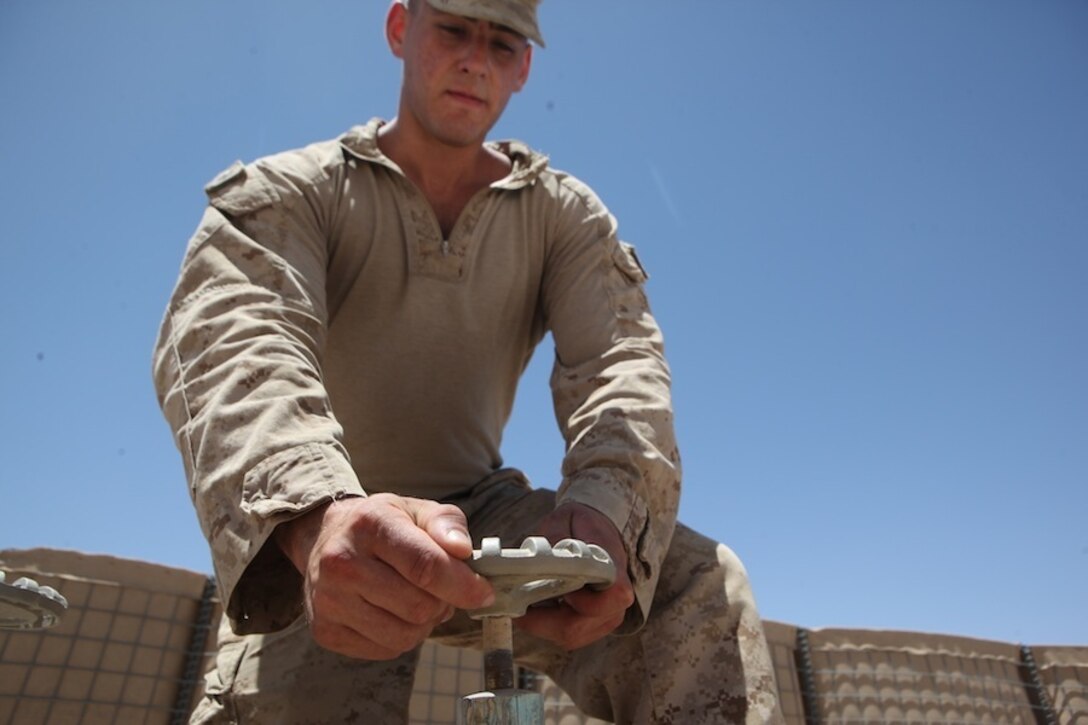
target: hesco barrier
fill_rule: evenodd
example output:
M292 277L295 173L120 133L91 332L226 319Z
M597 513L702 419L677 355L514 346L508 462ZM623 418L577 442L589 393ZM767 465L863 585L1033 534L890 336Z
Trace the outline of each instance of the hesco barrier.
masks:
M202 693L203 675L215 656L215 636L220 610L213 582L204 574L137 561L65 551L38 549L0 551L0 567L11 581L24 575L57 589L70 603L62 623L46 631L0 631L0 722L15 725L90 723L184 723ZM1047 723L1088 725L1088 647L1060 647L1014 644L926 633L838 629L811 630L766 620L783 712L788 723ZM482 656L477 652L427 644L422 651L410 708L410 723L453 723L459 697L482 688ZM538 688L544 695L547 722L556 725L599 722L583 716L558 687L546 678L527 671L521 673L521 686Z

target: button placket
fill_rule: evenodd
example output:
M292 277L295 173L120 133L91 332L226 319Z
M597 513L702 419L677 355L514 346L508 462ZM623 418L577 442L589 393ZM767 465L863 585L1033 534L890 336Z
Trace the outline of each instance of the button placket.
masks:
M405 186L408 199L407 225L410 235L408 242L410 258L413 263L413 271L429 276L445 279L458 279L460 275L459 263L451 255L448 241L443 238L437 218L423 194L405 179Z
M471 244L479 221L486 207L490 189L482 189L468 203L455 224L448 239L443 237L436 215L424 195L409 182L410 208L410 227L415 237L413 245L414 270L426 275L455 282L464 277Z

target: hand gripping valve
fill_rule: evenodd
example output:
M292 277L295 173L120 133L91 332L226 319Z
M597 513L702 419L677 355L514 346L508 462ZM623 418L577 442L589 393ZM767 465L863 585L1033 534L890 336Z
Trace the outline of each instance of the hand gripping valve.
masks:
M583 587L606 588L614 582L616 573L611 557L602 547L573 539L564 539L552 547L544 537L527 537L518 549L502 549L499 537L484 538L469 563L472 569L490 581L497 597L491 606L466 612L469 616L482 622L483 638L485 690L462 698L458 718L460 725L543 725L543 703L539 692L515 689L512 644L512 618L523 616L530 605L575 591Z

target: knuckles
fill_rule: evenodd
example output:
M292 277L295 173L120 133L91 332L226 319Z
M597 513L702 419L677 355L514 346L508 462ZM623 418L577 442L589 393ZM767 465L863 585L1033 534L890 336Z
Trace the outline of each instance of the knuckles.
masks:
M403 540L398 529L404 525L405 511L392 496L379 494L366 499L353 500L351 510L342 509L331 534L310 553L306 589L310 633L316 644L332 652L368 660L391 660L418 647L448 611L447 604L427 594L403 598L389 611L381 610L372 602L360 600L350 605L344 598L346 592L372 590L365 583L371 570L364 562L370 559L381 559L383 549L392 541ZM405 579L425 591L439 583L447 558L438 546L420 549L410 548L399 567ZM450 505L435 505L435 511L444 515L460 515L460 509Z
M350 576L357 568L356 558L352 552L336 548L329 548L320 552L318 556L319 571L325 576L342 577Z
M309 623L310 633L316 644L327 650L351 657L375 661L386 661L394 659L414 649L422 643L430 633L432 626L397 625L392 626L373 624L365 627L366 635L360 635L347 626L339 624L326 617L316 616Z
M323 648L336 652L341 652L343 645L337 632L338 628L325 620L320 618L316 618L311 621L309 626L311 635L315 642Z
M438 578L439 572L443 562L440 550L434 549L416 549L412 554L408 567L407 575L409 580L425 591L430 590Z
M572 651L586 646L606 636L615 630L623 622L623 615L616 617L611 617L605 620L591 620L567 627L561 631L557 642L558 646L567 651Z
M431 625L437 622L445 611L445 606L436 600L432 601L419 601L407 606L400 615L410 624L420 626Z
M383 644L399 655L410 651L422 643L430 633L431 627L407 627L405 628L398 628L389 639L384 639Z
M362 576L358 560L350 550L337 548L326 548L316 554L311 563L311 597L315 599L315 605L323 599L327 606L336 592L342 592L355 588L351 585Z

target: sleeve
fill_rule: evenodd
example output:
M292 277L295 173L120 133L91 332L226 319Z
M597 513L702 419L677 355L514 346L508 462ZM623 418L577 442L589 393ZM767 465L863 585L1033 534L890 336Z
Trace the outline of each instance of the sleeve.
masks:
M646 619L675 524L680 494L680 459L674 432L669 369L665 359L661 331L651 314L644 289L647 277L631 246L618 240L615 220L587 187L569 178L564 183L573 193L563 202L545 276L543 303L546 322L555 342L556 355L551 382L556 417L567 446L557 503L574 502L585 504L607 515L622 534L636 599L620 632L635 631Z
M283 629L302 612L301 576L269 537L276 526L329 500L365 494L351 466L322 381L321 360L326 331L325 285L327 250L318 192L293 181L289 173L258 165L234 165L207 186L210 204L186 251L178 282L165 314L153 355L153 376L159 401L181 452L192 497L203 532L209 543L228 618L239 634Z

